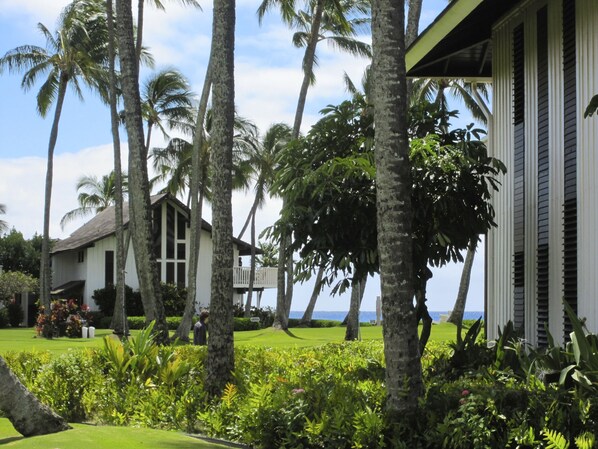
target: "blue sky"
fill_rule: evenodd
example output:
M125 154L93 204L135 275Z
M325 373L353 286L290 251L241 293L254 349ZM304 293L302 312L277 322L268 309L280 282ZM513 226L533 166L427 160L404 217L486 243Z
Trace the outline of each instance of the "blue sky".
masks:
M237 4L236 69L236 105L239 114L254 121L262 131L270 124L281 121L292 122L302 75L301 68L302 50L294 48L291 43L291 34L273 12L267 16L260 28L255 13L259 2L252 0L239 0ZM35 96L40 85L25 93L20 87L21 76L5 73L0 76L0 123L2 139L0 146L0 203L7 205L7 214L2 218L28 237L41 232L43 215L43 190L48 139L52 115L42 119L36 112ZM76 222L61 231L59 222L63 214L77 206L75 184L81 175L102 176L112 169L111 141L108 109L90 92L84 92L84 102L79 101L73 92L69 91L65 102L55 154L54 183L51 216L51 236L65 238L83 222ZM209 49L211 26L211 3L202 2L203 11L182 7L175 2L165 1L166 13L148 6L145 20L144 43L154 55L157 69L175 67L189 79L195 93L201 90ZM53 31L57 16L69 0L0 0L0 55L19 45L30 44L43 46L44 42L35 25L40 21ZM318 111L327 105L338 103L347 97L342 79L343 72L347 72L354 81L358 82L368 61L341 54L321 43L318 52L320 64L316 71L316 84L309 92L303 128L305 132L318 118ZM457 291L461 268L457 265L436 270L429 288L429 306L431 310L445 311L451 308ZM467 310L483 310L483 254L478 251ZM242 225L252 201L250 194L236 193L233 200L233 210L235 233ZM318 310L343 310L348 308L348 295L332 298L324 291L317 306ZM428 24L447 4L442 0L423 0L422 27ZM258 228L262 229L276 220L280 206L280 201L272 200L260 213ZM379 278L369 280L362 310L375 310L375 299L379 292ZM311 285L296 286L293 310L304 309L311 292ZM276 295L272 291L264 295L264 305L273 305ZM155 132L151 146L160 146L165 140ZM205 217L210 218L209 206Z

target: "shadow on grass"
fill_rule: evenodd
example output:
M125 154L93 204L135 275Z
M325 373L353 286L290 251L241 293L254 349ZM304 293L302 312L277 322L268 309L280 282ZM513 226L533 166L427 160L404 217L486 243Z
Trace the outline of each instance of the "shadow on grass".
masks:
M299 337L294 334L289 330L288 329L283 331L292 338L302 340L306 340L304 339L305 338Z
M14 436L16 437L11 437L0 439L0 445L2 445L7 444L12 442L17 441L24 439L24 437L20 436Z

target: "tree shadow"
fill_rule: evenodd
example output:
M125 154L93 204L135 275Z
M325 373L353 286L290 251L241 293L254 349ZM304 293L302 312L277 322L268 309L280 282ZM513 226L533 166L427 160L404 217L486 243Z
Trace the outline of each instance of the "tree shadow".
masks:
M291 331L287 329L288 330L284 330L285 334L286 334L292 338L299 339L303 340L304 338L299 337L292 333Z
M7 444L12 442L17 441L24 439L24 437L22 436L14 436L16 437L11 437L0 439L0 445L2 445Z

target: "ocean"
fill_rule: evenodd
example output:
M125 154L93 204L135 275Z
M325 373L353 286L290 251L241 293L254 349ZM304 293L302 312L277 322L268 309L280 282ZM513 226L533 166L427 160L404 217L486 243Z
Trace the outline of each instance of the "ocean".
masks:
M334 320L339 321L343 321L348 311L314 311L312 319ZM360 311L360 322L369 322L376 319L376 311ZM476 320L485 314L481 311L465 311L464 315L464 319L471 319ZM440 322L440 316L449 313L446 311L429 311L430 314L434 322ZM290 318L302 318L304 311L291 311Z

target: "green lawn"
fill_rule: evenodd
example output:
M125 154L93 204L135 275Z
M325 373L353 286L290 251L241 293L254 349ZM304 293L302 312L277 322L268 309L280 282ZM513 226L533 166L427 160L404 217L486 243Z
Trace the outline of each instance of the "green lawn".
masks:
M149 429L71 424L73 429L55 434L27 438L23 438L12 426L8 419L0 419L0 448L31 449L113 449L117 448L136 449L158 448L163 449L223 449L227 446L205 442L177 432L162 431Z
M279 331L269 328L253 331L235 332L235 345L240 346L255 345L274 347L295 347L315 346L333 342L339 342L344 341L345 327L334 327L332 328L291 328L287 332ZM72 349L92 347L101 347L103 343L103 337L108 336L114 338L110 330L96 330L96 337L92 339L72 339L64 337L49 340L36 336L33 328L23 328L15 329L0 329L0 354L12 351L49 351L55 353L60 353ZM431 341L449 341L455 339L456 329L454 325L445 323L434 325L432 329ZM382 326L368 326L361 328L361 339L366 340L382 340ZM137 331L133 331L134 336Z

